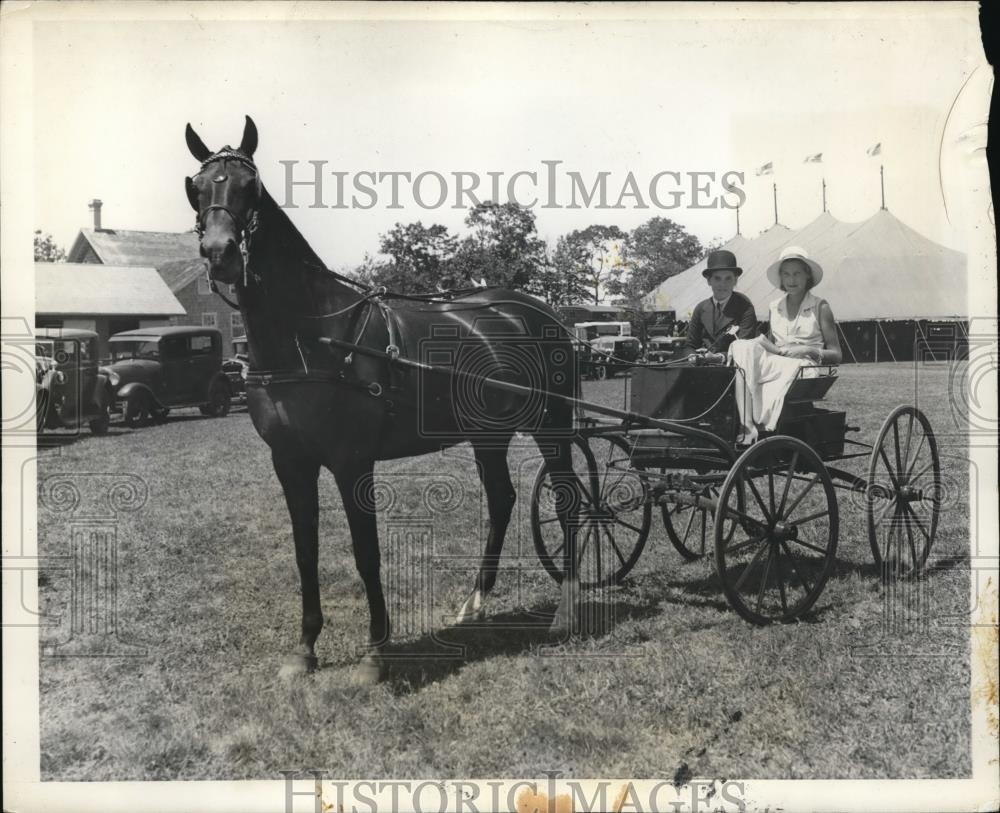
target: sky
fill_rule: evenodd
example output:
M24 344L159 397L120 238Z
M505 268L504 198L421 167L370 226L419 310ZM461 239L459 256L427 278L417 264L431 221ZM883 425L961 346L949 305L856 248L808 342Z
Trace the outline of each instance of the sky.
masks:
M945 219L939 174L939 148L950 108L966 80L983 62L974 4L870 7L839 3L832 7L796 6L621 8L619 20L376 21L366 20L228 22L193 19L170 21L56 21L35 23L34 43L34 222L67 249L79 228L90 225L89 199L101 198L105 228L181 231L194 224L183 190L183 177L198 170L184 143L184 125L190 121L211 149L239 142L245 113L255 119L261 140L256 156L264 183L280 203L284 201L285 161L296 161L297 179L312 177L311 161L325 161L324 172L346 172L348 186L360 172L441 172L454 204L454 172L503 173L536 172L544 185L546 161L558 161L557 200L569 203L569 170L588 184L607 171L608 204L615 203L630 172L648 208L636 208L634 195L619 209L535 208L539 233L552 245L560 234L600 222L630 229L656 215L673 218L703 241L731 238L737 226L733 209L692 207L719 197L724 172L742 172L741 233L752 238L774 222L773 187L776 183L780 222L799 228L821 213L821 180L826 179L828 209L841 220L864 220L880 207L879 167L884 165L887 206L897 217L933 239L962 250L961 231ZM295 190L293 220L329 266L346 270L378 250L378 236L397 222L441 223L462 234L465 207L420 208L404 186L395 209L385 182L373 208L309 208L310 190ZM661 202L676 188L680 205L667 211L650 206L649 181L664 172L680 172L681 184L660 175ZM707 196L692 194L690 172L715 173ZM439 186L430 175L422 187L425 203L433 203ZM324 203L335 203L334 175L326 175ZM758 178L754 169L771 161L775 174ZM864 154L876 142L883 146L879 159ZM822 152L822 163L804 163L805 156Z

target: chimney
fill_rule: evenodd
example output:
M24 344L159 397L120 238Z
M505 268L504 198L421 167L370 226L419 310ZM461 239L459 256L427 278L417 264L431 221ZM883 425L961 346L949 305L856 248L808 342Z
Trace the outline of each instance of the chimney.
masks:
M102 227L101 222L101 213L102 201L98 199L94 199L88 204L93 213L94 231L101 231Z

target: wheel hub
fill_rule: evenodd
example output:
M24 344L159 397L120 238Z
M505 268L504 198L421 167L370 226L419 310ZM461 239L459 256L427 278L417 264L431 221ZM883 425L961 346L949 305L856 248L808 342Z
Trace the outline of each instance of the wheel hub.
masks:
M797 526L793 523L777 522L772 530L772 537L777 541L785 541L797 539Z
M899 488L898 495L899 499L904 502L920 502L923 498L923 491L922 489L907 485L904 485Z

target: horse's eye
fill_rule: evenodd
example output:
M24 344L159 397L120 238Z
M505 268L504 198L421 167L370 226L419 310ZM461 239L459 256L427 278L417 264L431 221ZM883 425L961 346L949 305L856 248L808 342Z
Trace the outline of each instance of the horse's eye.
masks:
M213 178L212 181L214 183L219 183L223 182L227 179L227 175L221 174Z

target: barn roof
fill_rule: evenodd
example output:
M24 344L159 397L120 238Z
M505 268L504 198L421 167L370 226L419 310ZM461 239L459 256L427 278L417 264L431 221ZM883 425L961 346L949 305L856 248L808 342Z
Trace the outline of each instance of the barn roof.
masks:
M87 242L102 263L117 266L138 266L158 268L167 263L199 257L199 237L193 232L176 233L148 231L83 228L80 232L69 252L69 260L76 262L83 260Z
M785 245L803 246L823 267L826 275L816 293L828 301L838 321L880 319L939 319L968 317L966 255L937 244L905 225L887 210L880 210L862 223L845 223L826 212L796 232L777 225L750 241L738 235L723 246L733 252L744 271L736 288L751 299L759 317L766 320L769 304L783 294L768 282L766 271ZM679 318L686 318L697 303L711 294L701 274L705 266L704 260L664 282L646 297L646 302L657 309L673 308Z
M162 316L185 315L186 311L153 267L120 267L91 263L45 263L35 262L35 281L36 313L50 315L105 315Z

